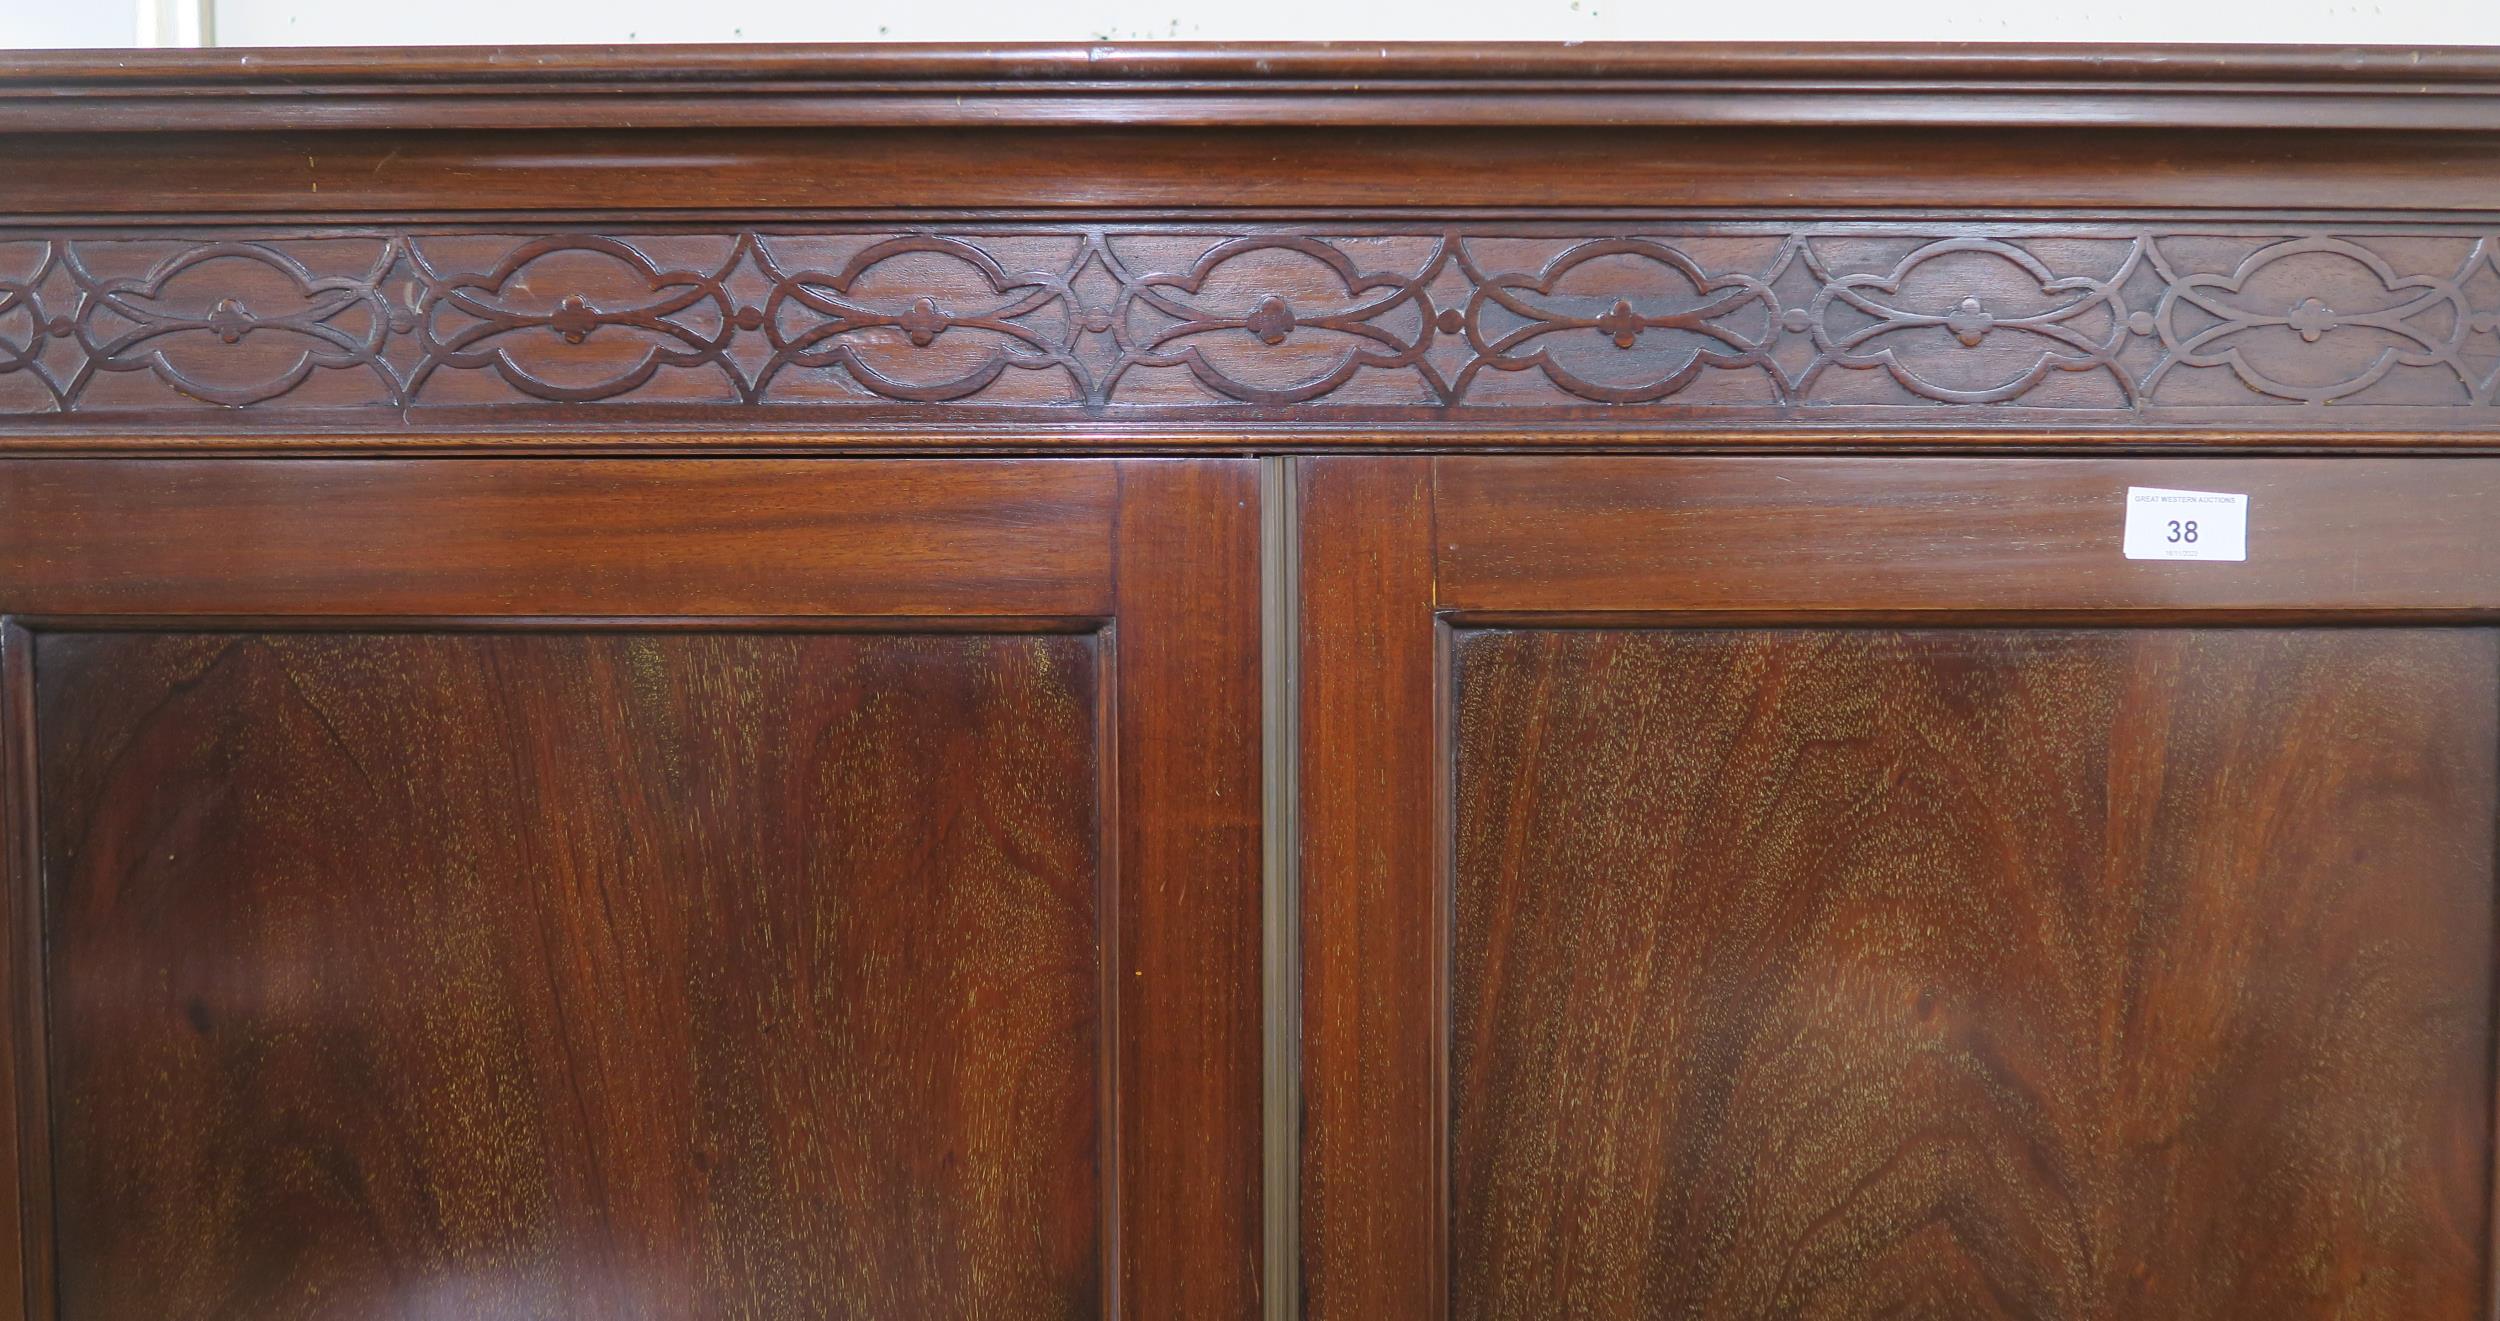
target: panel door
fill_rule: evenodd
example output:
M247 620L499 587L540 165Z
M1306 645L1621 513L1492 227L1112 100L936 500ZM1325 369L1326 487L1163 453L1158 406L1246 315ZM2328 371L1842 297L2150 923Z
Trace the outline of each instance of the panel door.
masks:
M2466 1318L2486 1315L2492 1226L2494 835L2500 803L2500 464L2488 460L1485 458L1303 462L1303 1238L1312 1318ZM2245 561L2127 559L2121 539L2130 487L2248 495Z
M1244 461L216 461L24 461L0 465L0 602L6 629L14 1206L27 1315L65 1318L707 1316L1242 1317L1256 1310L1260 1069L1256 476Z

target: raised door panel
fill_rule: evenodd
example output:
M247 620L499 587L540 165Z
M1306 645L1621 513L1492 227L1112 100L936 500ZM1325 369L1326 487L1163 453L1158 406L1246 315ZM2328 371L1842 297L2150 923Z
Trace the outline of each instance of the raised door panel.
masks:
M1458 633L1450 1139L1456 1317L2470 1317L2477 1307L2488 1159L2495 679L2500 657L2490 630L1486 630Z
M1306 460L1303 546L1304 1256L1313 1318L2144 1318L2481 1318L2492 1264L2495 827L2500 827L2498 465L2486 461L1634 459ZM2128 561L2118 545L2129 485L2255 493L2245 563Z
M971 463L522 464L500 488L464 463L77 466L0 473L0 490L50 490L76 518L0 532L16 620L8 630L20 1142L28 1313L69 1318L465 1316L1246 1316L1256 1311L1259 1127L1256 511L1253 467L1233 460L1006 465ZM173 490L249 529L116 538L102 531ZM978 565L1021 544L1021 561L986 577Z
M1097 654L1088 636L89 633L44 635L36 651L61 1310L70 1317L328 1315L763 1315L801 1305L815 1315L1099 1316L1104 1245L1097 1149L1103 1086Z

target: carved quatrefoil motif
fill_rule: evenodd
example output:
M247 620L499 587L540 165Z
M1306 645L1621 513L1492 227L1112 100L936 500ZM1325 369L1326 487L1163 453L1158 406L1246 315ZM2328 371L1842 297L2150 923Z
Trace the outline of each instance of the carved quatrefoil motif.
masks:
M1837 275L1824 284L1809 312L1815 341L1835 367L1881 369L1917 397L1957 404L1996 403L2021 397L2054 372L2107 372L2131 401L2135 385L2117 363L2127 317L2118 290L2132 270L2132 262L2109 277L2060 275L2026 248L1988 238L1952 238L1920 246L1885 271ZM1834 313L1840 307L1859 314L1859 323L1843 327ZM2098 335L2083 328L2097 320ZM1988 353L1992 339L2005 348Z
M1414 338L1385 324L1393 313L1414 311L1420 294L1412 278L1394 271L1364 271L1342 250L1312 238L1285 235L1244 238L1215 244L1184 271L1135 273L1120 264L1123 287L1114 315L1126 351L1110 382L1138 368L1182 366L1201 384L1224 398L1270 405L1298 403L1333 393L1366 368L1393 371L1411 366L1422 356Z
M939 402L978 396L1009 371L1062 371L1081 382L1085 371L1066 351L1065 335L1040 322L1037 314L1062 307L1069 296L1064 273L1045 271L1011 273L980 245L952 238L913 234L871 243L833 272L786 269L761 242L755 248L773 285L762 316L773 351L752 387L759 397L786 370L837 368L874 396L914 402Z
M1533 274L1501 274L1482 279L1469 315L1471 337L1483 355L1457 378L1461 392L1479 370L1535 371L1574 396L1604 403L1642 403L1675 394L1708 368L1745 368L1766 364L1765 340L1779 309L1776 298L1762 279L1739 273L1714 276L1678 249L1649 239L1605 239L1571 245ZM1618 355L1580 353L1591 333ZM1753 334L1738 326L1734 313L1753 312ZM1646 344L1651 350L1636 357L1623 356ZM1784 396L1785 384L1773 376L1774 388Z
M138 275L104 276L89 270L75 248L63 248L62 267L85 296L73 332L88 352L82 368L61 387L64 400L77 398L94 372L148 372L185 397L234 407L281 398L321 370L373 369L392 326L388 309L367 272L322 274L276 245L253 242L216 242L179 250Z
M416 247L410 251L430 289L421 330L428 351L408 380L407 395L416 397L443 371L487 369L529 396L550 401L581 402L613 397L646 386L665 369L717 367L731 331L729 298L716 282L696 270L664 270L631 242L577 235L542 238L522 244L485 272L453 273L435 270ZM708 326L688 314L700 311L712 319Z
M2453 374L2462 399L2476 397L2478 381L2464 354L2478 318L2459 279L2429 274L2405 274L2368 247L2341 238L2315 237L2266 245L2226 273L2185 273L2169 283L2157 315L2159 334L2172 355L2158 374L2179 368L2224 367L2249 388L2266 395L2308 403L2322 403L2360 394L2402 367L2434 367ZM2206 324L2191 325L2190 313L2202 313Z

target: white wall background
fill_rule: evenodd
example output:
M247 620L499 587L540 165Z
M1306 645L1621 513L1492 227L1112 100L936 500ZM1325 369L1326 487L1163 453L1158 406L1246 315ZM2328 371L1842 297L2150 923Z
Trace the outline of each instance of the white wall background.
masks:
M1504 40L2271 42L2500 45L2500 0L1708 0L1226 0L567 0L0 0L0 48L189 44L195 27L217 46L777 41Z
M0 0L0 48L48 48L94 46L127 46L135 44L136 28L135 8L118 9L103 0L76 0L66 4L46 5L37 0Z

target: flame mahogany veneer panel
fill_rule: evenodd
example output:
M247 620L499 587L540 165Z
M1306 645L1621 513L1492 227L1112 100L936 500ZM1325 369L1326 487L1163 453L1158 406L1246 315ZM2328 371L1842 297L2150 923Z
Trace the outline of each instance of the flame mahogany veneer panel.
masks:
M2495 689L2500 653L2490 630L1461 631L1456 640L1455 904L1449 1113L1455 1317L1865 1316L2458 1319L2481 1315L2490 1129Z
M38 737L44 786L62 1309L78 1317L372 1313L720 1315L827 1309L822 1315L1098 1316L1102 1294L1099 667L1092 636L151 634L54 635L39 643Z

